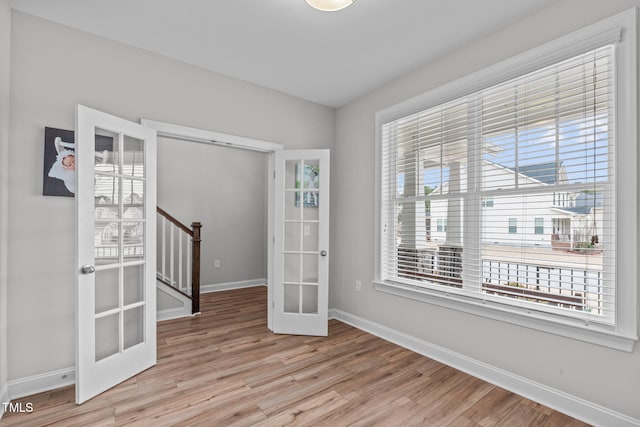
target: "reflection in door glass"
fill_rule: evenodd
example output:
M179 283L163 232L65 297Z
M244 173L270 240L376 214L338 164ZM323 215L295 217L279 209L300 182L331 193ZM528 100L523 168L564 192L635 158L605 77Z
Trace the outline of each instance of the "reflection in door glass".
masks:
M284 198L285 200L285 220L296 220L296 221L301 219L301 211L299 201L302 196L302 192L296 191L287 191Z
M119 134L102 129L96 128L95 131L95 172L100 173L119 174L118 150L119 144Z
M96 265L104 265L118 263L119 261L119 249L118 238L120 231L120 222L116 221L106 222L95 222L94 231L94 252Z
M144 181L131 179L122 178L123 216L124 219L144 219Z
M100 220L115 219L119 218L120 183L120 179L115 176L100 175L96 173L95 178L95 219Z
M285 163L285 189L288 190L301 188L300 185L302 178L302 170L300 166L302 162L299 160L287 160Z
M129 261L142 259L144 255L144 222L139 222L127 221L122 223L123 233L122 239L123 251L123 257L125 261Z
M144 169L144 160L143 141L124 134L123 143L123 175L136 177L140 178L144 178L145 174Z

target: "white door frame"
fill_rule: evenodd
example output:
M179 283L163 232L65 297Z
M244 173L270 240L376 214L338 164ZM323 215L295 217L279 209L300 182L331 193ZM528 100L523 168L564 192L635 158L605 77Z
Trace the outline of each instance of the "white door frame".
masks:
M269 305L268 312L268 328L272 331L273 285L273 273L274 255L273 240L275 223L274 222L274 214L275 200L274 195L275 183L273 178L275 171L275 151L285 149L284 145L245 137L167 123L143 118L140 123L157 131L157 136L162 137L206 144L266 153L268 158L268 169L267 176L269 184L268 189L268 239L272 242L268 243L268 270L267 277L268 293L267 300Z

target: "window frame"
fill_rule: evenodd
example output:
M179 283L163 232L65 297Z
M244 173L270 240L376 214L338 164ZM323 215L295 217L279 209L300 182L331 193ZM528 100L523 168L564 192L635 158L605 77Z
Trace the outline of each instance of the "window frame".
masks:
M637 101L637 8L632 8L499 63L377 112L375 117L376 127L376 185L374 285L378 291L402 297L414 299L448 308L629 352L638 339L638 226ZM441 104L528 73L609 43L615 43L615 135L616 153L625 153L615 157L615 181L624 184L616 186L615 202L617 236L615 244L616 264L616 310L615 325L611 326L495 302L489 299L448 290L447 291L421 287L381 279L382 234L381 211L383 203L381 199L382 147L381 125Z
M534 234L537 235L544 235L544 227L545 229L544 222L544 218L539 217L535 217L534 220ZM538 225L539 222L542 222L542 225Z
M516 234L518 233L518 229L517 218L513 217L509 217L511 218L508 218L508 233L511 234Z

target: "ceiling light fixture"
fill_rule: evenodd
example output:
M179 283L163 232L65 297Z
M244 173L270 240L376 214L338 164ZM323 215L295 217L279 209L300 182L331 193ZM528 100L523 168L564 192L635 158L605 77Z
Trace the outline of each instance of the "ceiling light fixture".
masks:
M355 0L305 0L309 5L316 9L323 11L330 11L328 12L337 11L343 9L349 6L355 2Z

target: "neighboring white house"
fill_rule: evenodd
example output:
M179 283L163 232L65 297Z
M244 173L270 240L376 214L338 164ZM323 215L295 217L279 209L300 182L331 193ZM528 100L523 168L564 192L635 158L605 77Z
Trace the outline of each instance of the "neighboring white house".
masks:
M559 192L554 189L555 184L563 184L568 182L565 166L561 164L557 168L555 163L544 163L522 166L516 170L486 160L482 163L485 187L492 195L483 198L482 239L485 244L550 247L573 249L576 245L602 242L602 194L590 192ZM435 199L430 202L430 210L427 214L427 240L438 243L447 242L447 217L452 215L448 210L448 201L444 199ZM514 188L516 181L520 187L540 186L541 192L527 195L498 195L500 190ZM466 180L464 172L460 179L462 188L466 187ZM448 182L443 187L443 193L447 193Z

